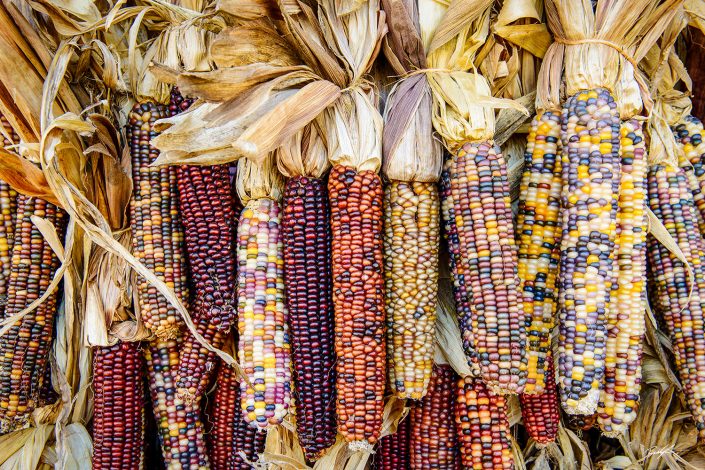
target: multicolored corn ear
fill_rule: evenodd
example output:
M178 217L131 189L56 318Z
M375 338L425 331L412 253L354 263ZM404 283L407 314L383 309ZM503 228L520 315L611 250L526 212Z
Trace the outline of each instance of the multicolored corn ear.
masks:
M560 251L561 227L560 216L562 173L560 148L561 123L559 114L547 110L535 117L527 141L524 171L521 182L517 223L518 239L518 273L524 311L526 315L527 354L528 360L527 380L523 393L542 393L546 386L547 358L550 354L551 342L550 334L554 326L558 292L556 284Z
M559 349L558 374L562 407L569 414L591 414L596 411L604 373L607 315L613 283L613 260L615 256L616 216L619 175L620 120L616 103L608 90L600 88L579 92L569 98L564 105L562 116L562 140L563 146L562 167L563 181L562 208L563 214L560 265L559 326Z
M673 131L679 146L683 151L682 160L678 163L684 170L689 181L695 204L698 214L698 224L701 233L705 233L705 143L702 138L705 133L702 122L698 118L689 115L684 120L673 127Z
M11 271L11 260L14 241L17 207L17 192L13 189L4 181L0 180L0 317L4 316L4 311L7 300L7 283L9 279ZM6 147L19 142L19 138L5 117L0 114L0 124L3 128L4 132L0 139L0 147Z
M251 426L265 429L272 425L280 424L288 411L291 393L290 348L288 326L288 315L285 303L283 244L281 229L281 208L278 202L268 197L248 200L240 216L237 235L238 320L239 340L238 355L240 365L251 383L241 381L241 405L244 418Z
M36 406L48 362L58 298L59 290L55 289L39 306L12 324L11 328L0 338L0 434L25 425ZM54 252L32 220L32 216L41 217L53 225L61 237L66 221L66 213L42 199L21 195L17 196L17 211L10 274L7 284L7 299L3 320L15 316L46 293L60 263Z
M95 348L93 360L93 385L94 395L93 404L94 408L93 419L93 470L103 470L122 469L129 470L142 468L144 459L145 419L144 413L145 405L143 374L144 370L142 354L139 342L119 342L112 346Z
M178 188L177 168L172 166L150 167L160 152L149 143L157 135L153 128L154 121L168 116L168 108L148 100L134 106L129 115L127 134L132 160L133 194L130 207L132 233L133 255L159 278L167 284L184 303L188 300L187 260L184 251L184 235L178 203ZM183 323L177 311L147 280L139 277L137 289L140 314L145 326L161 339L171 339L177 336Z
M221 364L216 375L216 389L211 402L210 421L212 428L206 436L208 447L208 457L211 470L249 470L253 467L248 463L258 461L258 457L264 450L267 433L251 426L244 420L240 407L240 386L233 369L227 365Z
M465 276L465 263L462 262L455 213L455 204L451 188L449 171L445 168L441 175L440 182L441 210L443 225L443 235L447 242L449 255L449 266L451 277L453 281L453 293L463 344L463 349L469 364L476 376L480 374L477 357L475 353L472 331L472 318L470 306L470 296Z
M509 470L513 468L513 458L510 439L510 428L506 414L506 402L504 396L493 394L481 379L468 376L457 381L457 392L455 414L455 419L461 458L462 468L475 470L490 469L505 469Z
M374 444L380 436L384 405L383 401L386 379L386 361L383 259L383 191L380 177L373 171L356 171L353 167L334 165L329 176L328 188L331 208L333 294L335 318L335 347L337 358L337 411L339 431L355 450Z
M454 263L463 267L465 285L471 295L470 306L472 329L471 334L482 378L489 388L498 393L521 393L526 381L527 364L526 349L525 320L518 301L517 250L515 243L506 167L503 157L498 147L491 142L467 143L458 152L446 161L445 168L449 175L453 209L458 237L459 255Z
M199 333L215 348L221 348L232 326L236 323L237 311L235 292L236 274L235 232L237 221L231 194L229 169L227 165L212 166L182 166L178 168L179 197L194 295L193 299L194 311L192 317ZM217 356L203 347L191 334L186 334L181 356L177 382L178 389L193 398L203 394L217 363Z
M208 464L203 426L200 417L200 402L186 403L177 395L176 376L182 344L182 340L178 338L170 340L154 340L146 345L144 353L148 374L148 380L154 416L157 423L163 458L168 469L207 470Z
M374 456L374 468L377 470L408 470L410 466L409 444L410 440L410 421L408 416L399 422L396 432L383 437L378 441L376 450Z
M291 339L297 433L301 445L309 461L316 461L335 441L337 430L335 408L335 375L334 322L332 292L330 211L325 180L306 176L296 176L289 179L284 190L282 226L284 253L284 273Z
M598 406L598 422L604 434L609 437L617 437L627 430L636 417L641 385L641 359L645 328L646 300L646 235L647 231L646 198L646 179L647 167L645 142L641 123L633 119L622 123L620 148L621 168L617 217L616 255L614 265L616 279L607 317L607 333L604 382Z
M539 444L544 445L555 441L558 432L560 421L560 412L558 394L555 382L555 375L552 356L549 354L545 359L545 385L542 392L529 394L525 393L520 395L520 399L522 415L524 426L529 436Z
M385 287L387 318L387 348L389 384L398 398L420 399L425 395L432 371L435 339L436 304L438 285L439 207L438 191L435 182L411 182L391 181L385 189L384 196L385 217L384 222Z
M432 374L427 393L421 401L419 405L412 408L410 414L410 470L428 470L439 469L453 470L460 469L460 459L455 419L455 403L458 378L453 369L448 365L434 365Z
M705 241L696 227L696 209L686 176L683 170L668 163L650 165L648 172L648 190L649 206L657 218L662 222L688 262L690 269L673 253L651 236L647 237L650 300L667 327L673 345L676 367L683 387L683 391L701 439L705 439L705 335L705 264Z

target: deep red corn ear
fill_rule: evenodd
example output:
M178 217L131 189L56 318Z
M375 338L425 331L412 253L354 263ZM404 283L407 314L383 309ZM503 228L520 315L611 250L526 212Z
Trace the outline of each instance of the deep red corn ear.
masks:
M250 426L245 421L240 410L240 386L232 368L221 364L216 377L216 388L211 407L210 415L212 429L206 436L208 447L208 456L212 470L249 470L253 467L247 462L256 462L264 449L267 433Z
M560 421L560 414L559 403L555 380L555 376L552 356L549 354L545 359L545 377L540 381L546 385L541 393L525 394L520 395L520 399L522 414L524 425L530 437L540 444L546 444L554 441L557 435Z
M455 405L458 376L449 365L434 365L427 393L418 406L412 408L410 414L410 469L415 470L427 470L442 469L453 470L460 469L460 459L455 420Z
M112 346L94 348L93 373L94 406L93 425L93 470L134 469L141 468L143 464L145 423L144 418L145 402L143 376L143 360L139 342L119 342Z
M320 179L298 176L289 180L285 188L282 227L284 247L284 271L291 340L297 430L299 441L309 461L315 461L335 442L336 432L335 395L335 357L333 335L334 327L331 274L331 247L330 214L325 182Z
M377 470L408 470L410 466L409 444L410 440L410 420L407 415L398 425L396 432L379 439L374 457L374 468Z

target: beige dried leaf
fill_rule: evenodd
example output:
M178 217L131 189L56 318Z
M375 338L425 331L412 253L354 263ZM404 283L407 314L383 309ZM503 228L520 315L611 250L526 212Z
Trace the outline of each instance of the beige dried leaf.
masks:
M276 159L278 169L285 177L307 176L315 178L321 178L329 168L327 141L324 130L325 126L321 115L290 138L277 150Z
M235 184L237 192L243 204L247 204L251 200L266 198L277 200L281 198L283 190L284 182L282 177L277 168L274 154L269 154L259 161L254 161L246 158L239 161Z

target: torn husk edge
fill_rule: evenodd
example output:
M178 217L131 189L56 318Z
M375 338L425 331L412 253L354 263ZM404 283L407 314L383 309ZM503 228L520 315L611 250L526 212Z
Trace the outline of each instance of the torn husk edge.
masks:
M325 126L323 118L319 116L291 137L276 151L276 161L279 171L288 178L300 176L306 176L319 179L324 175L330 166L327 158L328 152L326 136L324 132Z
M264 198L268 198L278 201L282 197L283 183L283 179L276 166L274 154L268 154L261 163L255 162L249 159L244 159L239 161L235 184L238 195L245 206L251 200L255 200Z

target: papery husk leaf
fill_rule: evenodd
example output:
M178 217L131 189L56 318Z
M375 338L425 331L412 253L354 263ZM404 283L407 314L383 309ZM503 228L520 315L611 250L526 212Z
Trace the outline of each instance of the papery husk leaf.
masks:
M532 53L535 57L543 58L548 48L551 44L552 38L545 24L531 24L527 25L518 25L496 26L493 29L494 33L519 47L523 48Z
M505 108L499 111L496 121L495 127L494 140L496 144L501 146L513 136L521 126L530 121L530 116L535 115L535 99L536 93L533 91L528 94L517 99L516 102L522 106L528 111L528 115L522 110L518 110L514 108Z
M540 22L542 17L542 13L538 3L534 0L506 0L502 3L502 7L495 21L495 25L500 26L506 26L520 19L532 19Z
M457 374L463 377L474 376L473 370L468 364L468 359L464 352L461 333L457 320L457 315L452 290L452 282L447 278L439 278L439 285L436 328L436 347L443 357L446 363L450 364Z
M237 192L243 204L247 204L248 200L266 198L277 200L281 198L284 184L283 179L276 166L275 157L272 153L264 157L261 161L253 161L247 158L238 162L238 169L235 183Z
M210 58L219 69L257 63L266 64L272 67L289 67L299 65L300 61L296 55L289 42L276 31L272 25L263 21L254 22L248 24L224 29L215 37L210 46Z
M315 178L321 178L329 168L327 141L324 131L325 125L321 115L291 137L277 150L276 159L278 169L285 177L307 176Z
M52 19L52 23L59 33L65 36L73 36L81 33L88 27L99 20L102 17L100 11L92 0L27 0L32 8L47 15Z
M690 25L695 27L705 34L705 4L700 0L685 0L684 5L685 10L688 16L688 21Z
M14 432L0 437L2 451L0 451L0 462L3 470L24 470L37 468L42 456L45 445L52 435L53 426L49 425L42 425Z
M37 166L15 153L0 147L0 179L6 182L14 189L18 192L27 196L38 197L58 206L61 207L60 203L51 189L42 171Z
M271 0L217 0L215 7L216 10L225 12L244 20L253 20L259 18L275 18L278 12Z
M64 441L64 445L67 450L60 462L60 467L68 469L73 468L79 469L84 468L91 468L93 451L93 444L90 435L84 425L79 423L71 423L63 429L62 436Z
M456 0L451 2L448 6L442 21L434 28L435 32L426 53L431 54L443 46L456 39L458 35L462 36L467 33L468 28L478 17L485 16L488 12L492 4L492 0ZM420 16L423 22L424 15L422 11ZM434 64L431 66L438 66Z
M309 467L306 462L303 450L299 444L295 426L293 422L293 418L289 416L280 425L274 426L268 430L264 451L260 456L254 467L262 466L274 470L307 470Z
M385 54L392 65L396 73L400 75L426 67L426 58L418 24L418 8L415 1L407 0L382 0L388 27L388 32L385 38L385 42L388 46L385 50Z

